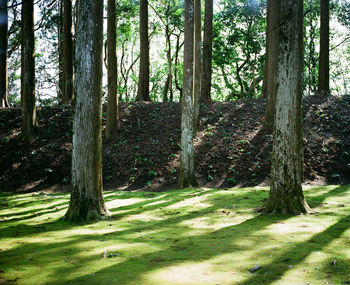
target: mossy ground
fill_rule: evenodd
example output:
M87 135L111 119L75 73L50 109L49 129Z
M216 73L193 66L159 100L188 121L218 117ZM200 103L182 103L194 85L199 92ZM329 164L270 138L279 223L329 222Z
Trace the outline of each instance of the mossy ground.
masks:
M112 214L112 219L91 224L73 225L61 220L68 206L69 194L26 194L16 195L4 193L0 195L0 283L33 284L346 284L350 283L350 186L325 186L305 189L305 197L316 214L299 216L281 215L262 215L254 212L254 208L261 206L268 196L268 188L220 189L194 189L176 190L158 193L144 192L105 192L105 199ZM249 269L259 264L260 270L250 274ZM117 253L117 257L108 258L109 253ZM107 258L102 257L107 251Z

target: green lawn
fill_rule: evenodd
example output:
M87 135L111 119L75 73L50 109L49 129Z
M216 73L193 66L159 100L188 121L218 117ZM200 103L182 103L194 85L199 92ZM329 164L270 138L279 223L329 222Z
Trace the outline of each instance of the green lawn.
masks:
M31 284L350 284L350 186L325 186L305 189L306 199L316 214L299 216L281 215L263 215L253 212L254 208L261 206L268 195L268 188L220 189L196 189L176 190L159 193L110 191L105 192L105 198L112 215L112 219L93 224L71 225L63 220L70 194L0 194L0 283ZM262 268L254 273L248 271L257 265ZM109 258L114 253L119 256ZM336 259L335 265L331 264Z

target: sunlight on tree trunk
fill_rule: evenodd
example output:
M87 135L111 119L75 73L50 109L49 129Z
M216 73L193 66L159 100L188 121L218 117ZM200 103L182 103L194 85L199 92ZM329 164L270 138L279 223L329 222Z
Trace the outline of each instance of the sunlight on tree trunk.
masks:
M279 47L277 77L276 114L274 128L273 153L271 180L271 186L269 198L263 210L270 213L297 214L310 212L310 208L304 198L301 185L302 179L302 127L301 108L302 86L303 54L303 0L292 1L286 0L281 0L280 20L279 35Z
M77 95L75 109L73 128L72 171L72 190L70 202L66 217L70 221L76 222L96 220L108 216L108 211L104 203L102 185L102 157L101 153L102 141L102 110L101 106L102 88L102 52L103 30L103 1L85 0L79 1L78 8L77 34L76 57L77 55L76 78L76 85Z
M185 31L184 54L183 79L182 115L181 124L181 145L180 164L179 187L181 188L193 186L197 186L194 170L194 156L193 133L194 110L193 101L193 68L194 46L193 47L194 39L194 4L193 0L185 0Z

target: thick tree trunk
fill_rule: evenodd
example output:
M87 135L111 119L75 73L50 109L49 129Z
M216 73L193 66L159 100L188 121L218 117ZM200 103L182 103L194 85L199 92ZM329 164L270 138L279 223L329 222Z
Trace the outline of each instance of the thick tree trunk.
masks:
M105 136L107 140L117 140L117 131L118 109L117 83L117 67L116 42L116 0L108 0L108 5L107 28L107 51L108 73L108 93L107 116L107 124L106 129Z
M102 89L102 56L103 34L103 1L85 0L78 3L77 36L76 54L77 58L76 71L76 89L77 93L74 117L73 129L74 133L73 138L72 163L72 190L70 202L66 217L69 221L89 221L99 219L108 215L108 211L104 203L102 185L102 157L101 153L102 141L102 109L101 105Z
M320 36L320 48L319 63L318 86L318 93L323 94L330 94L329 85L329 0L320 0L321 8L321 13Z
M263 73L267 75L266 87L267 101L265 115L264 127L271 130L273 129L275 114L275 107L277 84L276 77L277 69L278 53L279 31L279 25L280 1L268 0L267 3L267 19L266 44L268 49L266 53L266 72Z
M201 29L202 25L201 12L201 0L194 0L194 62L194 102L194 129L195 131L199 129L200 102L201 92L201 70L202 66L201 49Z
M212 50L213 28L213 0L205 0L205 10L204 27L203 50L202 74L201 85L201 102L211 102L211 90L212 68Z
M8 17L7 0L0 0L0 107L9 107L8 98Z
M73 52L72 29L72 0L64 0L63 4L64 10L64 15L63 20L64 24L63 33L63 40L64 52L63 56L64 78L64 86L62 99L62 103L67 105L71 105L73 101L74 96L73 87Z
M274 127L273 156L271 180L271 186L269 198L264 208L264 212L274 213L293 214L308 213L310 209L304 198L302 190L302 131L301 105L302 89L303 53L303 0L297 0L293 1L285 0L281 0L279 39L279 46L277 75L276 114Z
M34 137L34 130L36 122L35 88L35 61L34 38L34 9L33 0L27 0L22 3L22 57L21 80L22 85L21 89L23 101L22 104L22 138L27 141L32 141Z
M193 76L194 38L194 4L193 0L185 0L185 25L184 54L183 77L183 87L182 110L181 133L181 147L180 164L179 187L181 188L193 186L197 186L197 182L195 178L194 167L194 156L193 133L194 110L193 101Z
M140 69L139 74L138 91L136 101L150 101L149 90L149 47L148 24L148 0L140 0Z

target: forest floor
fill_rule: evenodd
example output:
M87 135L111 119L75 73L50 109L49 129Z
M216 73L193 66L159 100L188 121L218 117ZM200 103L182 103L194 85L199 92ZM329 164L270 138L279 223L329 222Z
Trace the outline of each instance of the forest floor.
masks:
M262 127L265 109L265 100L258 99L247 101L239 101L201 105L201 126L195 138L195 167L198 180L202 186L221 188L268 185L270 172L270 158L272 146L272 135ZM137 103L120 103L119 141L103 144L103 176L105 189L142 189L152 191L159 191L176 187L179 170L179 164L181 107L179 103ZM71 162L72 136L72 110L66 107L42 107L37 111L38 125L35 140L30 144L25 143L20 139L21 110L17 108L7 109L0 109L0 190L10 192L32 192L37 191L56 192L69 191ZM303 102L304 116L304 170L306 184L350 184L350 96L335 97L309 96Z
M69 198L69 193L26 193L22 194L0 193L0 284L133 284L137 285L188 284L242 284L350 284L350 204L350 186L308 186L304 188L305 198L316 213L312 215L260 215L253 210L262 205L268 196L268 187L218 189L208 188L169 190L161 192L137 191L106 191L104 195L107 206L112 214L111 218L92 224L71 225L62 219L67 209Z

